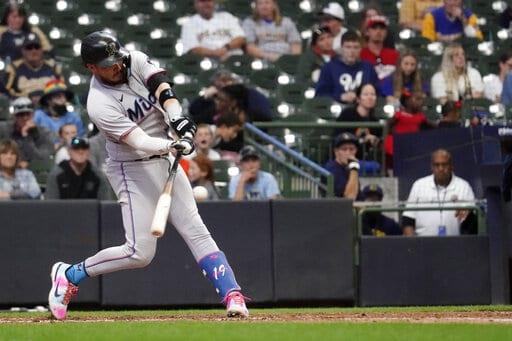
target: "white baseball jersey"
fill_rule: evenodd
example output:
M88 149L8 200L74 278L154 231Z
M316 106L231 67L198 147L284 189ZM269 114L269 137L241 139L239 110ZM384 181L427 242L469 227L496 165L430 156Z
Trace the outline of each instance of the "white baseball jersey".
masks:
M181 38L184 53L186 53L190 50L197 47L203 47L211 49L217 49L222 47L236 37L245 37L244 31L243 31L237 18L231 14L226 12L215 12L210 20L206 20L198 14L192 15L182 27Z
M90 89L87 102L87 108L90 119L106 137L106 149L110 159L114 161L127 161L139 159L149 156L146 152L136 150L120 140L128 134L138 126L152 137L167 138L167 131L168 127L161 112L153 106L160 106L154 95L149 92L145 85L148 79L155 74L166 71L151 63L148 56L139 51L132 51L130 55L129 82L113 86L105 84L93 76L90 83Z

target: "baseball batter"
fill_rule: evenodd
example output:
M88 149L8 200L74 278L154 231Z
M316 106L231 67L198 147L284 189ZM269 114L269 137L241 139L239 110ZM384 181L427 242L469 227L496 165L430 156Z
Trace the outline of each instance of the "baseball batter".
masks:
M54 264L51 271L52 287L49 294L49 305L52 313L58 320L66 318L68 301L78 292L78 284L86 278L121 270L138 268L147 266L155 255L157 240L150 232L150 227L156 205L168 175L173 156L168 153L174 149L181 150L183 155L191 154L194 148L192 141L197 127L187 116L182 114L180 105L172 89L164 70L154 65L144 53L138 51L128 52L119 43L116 38L105 32L94 32L82 39L81 56L84 64L92 74L87 105L89 116L106 138L106 146L109 157L107 161L107 175L121 205L126 242L122 245L105 249L79 263L72 265L60 262ZM175 180L169 218L187 244L205 276L210 279L226 306L228 315L245 317L249 314L240 288L223 252L219 249L198 213L191 187L185 173L180 167ZM175 141L168 138L167 132L170 126L179 138Z

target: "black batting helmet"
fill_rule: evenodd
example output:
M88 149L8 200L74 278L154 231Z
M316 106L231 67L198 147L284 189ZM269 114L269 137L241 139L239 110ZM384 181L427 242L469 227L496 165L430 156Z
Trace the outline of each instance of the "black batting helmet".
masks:
M82 39L81 48L81 55L84 65L89 64L94 64L103 67L109 67L128 55L128 51L123 48L115 37L109 33L104 31L97 31L88 35Z

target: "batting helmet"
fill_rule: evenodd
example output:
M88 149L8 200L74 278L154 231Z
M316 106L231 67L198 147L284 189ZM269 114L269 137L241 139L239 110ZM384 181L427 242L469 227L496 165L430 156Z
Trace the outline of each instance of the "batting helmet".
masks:
M81 55L84 65L89 64L94 64L103 67L108 67L113 65L121 59L128 55L128 51L122 47L117 39L108 32L100 31L96 31L83 38L81 45Z

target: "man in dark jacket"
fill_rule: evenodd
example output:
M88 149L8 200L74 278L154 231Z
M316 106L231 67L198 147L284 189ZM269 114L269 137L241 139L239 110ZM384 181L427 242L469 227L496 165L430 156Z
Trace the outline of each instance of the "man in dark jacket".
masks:
M88 141L82 138L75 137L72 140L69 148L70 160L64 160L52 170L48 177L45 195L45 199L94 199L107 200L112 199L108 185L105 178L101 172L94 168L89 160L89 145Z

